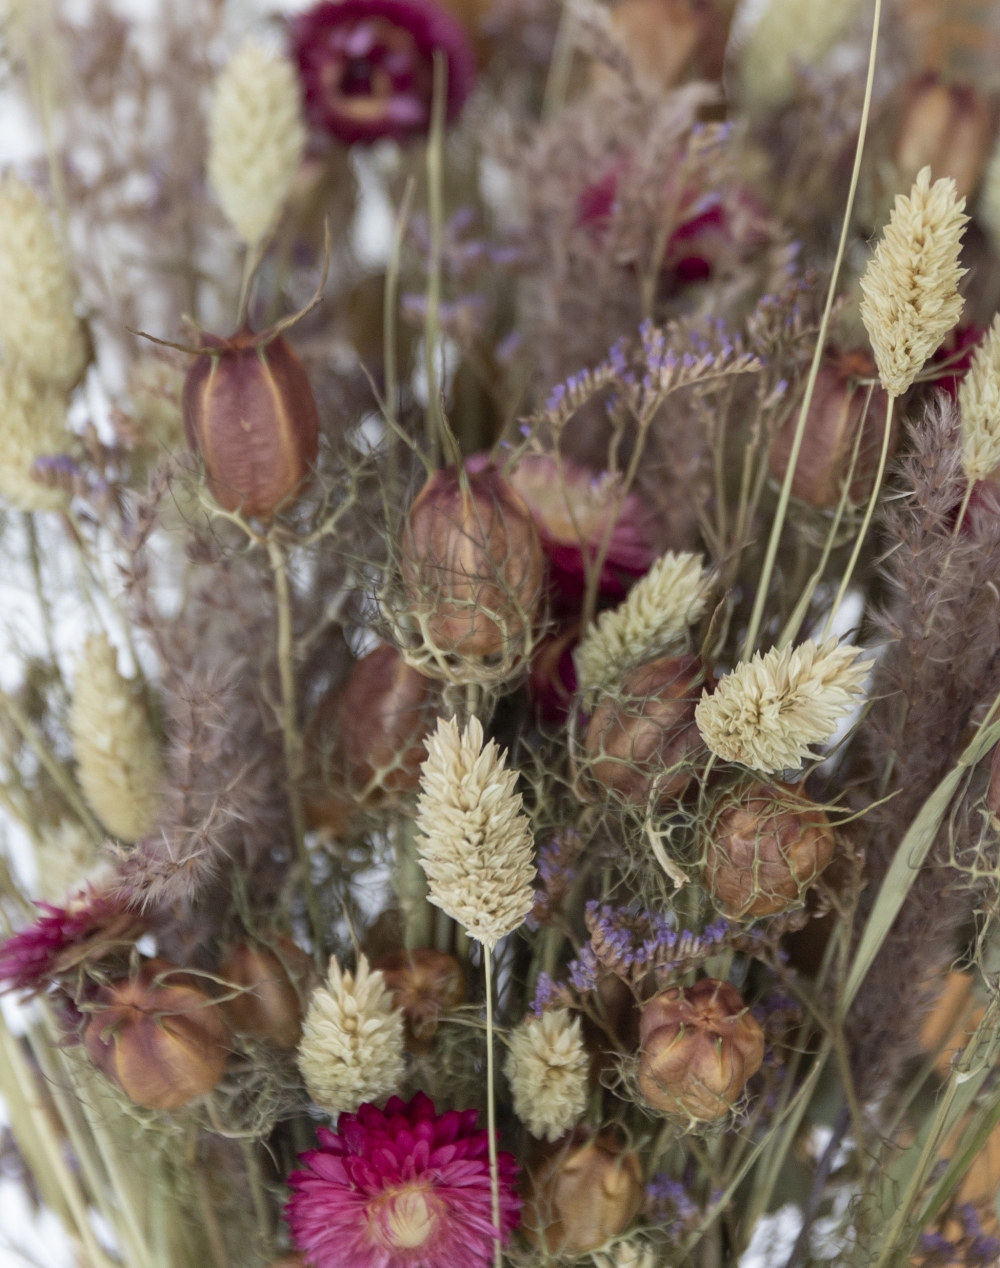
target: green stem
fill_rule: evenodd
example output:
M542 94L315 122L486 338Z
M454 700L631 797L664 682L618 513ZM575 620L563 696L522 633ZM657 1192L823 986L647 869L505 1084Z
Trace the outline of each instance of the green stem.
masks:
M850 560L841 581L836 598L830 610L820 642L824 641L829 637L833 622L846 594L872 519L881 488L888 454L892 419L895 397L889 395L888 399L884 432L879 464L863 522L853 548Z
M305 819L300 786L303 764L303 745L296 718L296 698L293 659L291 603L286 562L282 549L272 537L267 542L270 565L274 574L278 621L277 652L281 693L280 717L288 782L288 793L296 849L302 872L302 883L311 926L314 956L321 973L325 966L325 946L321 911L312 878L311 861L305 838Z
M487 1084L489 1158L493 1225L497 1235L494 1246L494 1268L502 1268L502 1254L497 1149L496 1145L493 1034L491 950L489 944L483 943L486 1002Z
M16 701L0 689L0 709L5 710L24 739L34 751L40 762L98 847L104 844L106 835L90 811L65 768L52 753L39 730Z
M789 502L797 464L823 353L852 218L853 209L860 174L871 104L882 0L876 0L864 101L849 193L834 264L811 366L781 490L743 651L743 660L749 660L753 653L758 635Z
M427 405L428 445L433 461L438 464L449 439L442 408L437 366L441 293L441 263L444 219L443 200L444 129L447 94L447 62L444 53L436 49L433 64L433 93L430 131L426 159L427 168L430 251L428 267L424 337L424 354L428 401Z

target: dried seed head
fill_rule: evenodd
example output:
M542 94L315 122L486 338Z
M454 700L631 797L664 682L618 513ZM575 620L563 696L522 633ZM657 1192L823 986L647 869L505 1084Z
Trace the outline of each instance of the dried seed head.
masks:
M688 988L672 987L653 997L644 1008L640 1024L640 1059L637 1079L643 1096L653 1108L701 1121L711 1121L729 1113L748 1080L762 1066L764 1051L764 1035L757 1021L749 1014L737 989L727 983L706 977Z
M23 363L16 360L0 362L0 496L8 505L23 511L56 510L66 506L66 495L60 488L50 488L33 477L33 466L37 459L64 451L72 438L65 427L67 407L64 395L59 388L40 386L33 381Z
M717 807L707 827L707 847L702 882L722 910L731 917L755 918L775 914L803 901L805 892L832 860L835 847L835 835L823 810L799 791L789 786L754 783L727 794Z
M543 1245L549 1254L570 1257L592 1251L625 1230L642 1208L645 1197L641 1164L637 1153L624 1147L614 1132L605 1132L589 1139L582 1130L568 1139L563 1147L530 1173L528 1198L522 1217L522 1229L532 1245Z
M589 1057L583 1046L580 1016L573 1017L567 1009L552 1009L538 1018L529 1018L512 1033L505 1071L511 1084L515 1113L535 1137L555 1141L576 1124L587 1105Z
M358 960L356 975L342 971L335 957L330 960L328 985L315 990L307 1013L298 1054L298 1063L314 1102L334 1114L353 1112L362 1102L379 1100L397 1089L404 1072L403 1014L395 1006L381 972L371 971L363 954Z
M145 443L169 454L181 450L186 444L182 403L185 369L162 356L147 356L139 361L129 380L128 392L131 403L130 418Z
M860 0L840 0L833 4L818 4L813 0L769 0L741 52L739 67L742 99L752 108L765 109L779 105L793 94L800 67L817 65L844 34L860 4Z
M287 198L304 151L306 136L302 119L301 92L293 65L285 56L270 51L249 37L229 61L217 82L209 120L208 178L228 219L242 239L253 246L261 241L275 222Z
M808 745L828 742L837 725L863 694L863 683L873 661L860 659L857 647L839 646L834 638L819 646L811 639L796 648L773 649L739 665L719 682L714 693L703 697L696 710L697 726L708 748L719 757L768 773L797 768L812 755Z
M214 349L211 354L199 354L188 372L183 393L184 424L190 446L202 455L211 494L222 508L267 520L291 504L309 480L318 454L319 416L309 380L302 362L283 338L253 333L246 327L228 341L209 334L202 337L203 346Z
M235 1033L251 1036L281 1049L297 1048L302 1032L302 999L312 975L312 961L289 937L276 934L268 940L269 945L241 941L226 948L219 970L219 976L242 991L220 1005L230 1026Z
M1000 465L1000 314L974 353L970 368L960 384L959 391L963 443L962 452L963 471L971 482L988 478Z
M415 948L394 953L380 960L377 967L383 974L387 988L391 991L395 1005L405 1015L408 1046L412 1051L425 1051L435 1034L441 1015L458 1007L465 995L465 977L460 963L451 955L429 948Z
M88 342L74 310L75 287L68 265L57 240L46 209L31 188L12 174L0 181L0 296L0 341L8 359L19 359L36 382L66 391L78 383L89 358Z
M124 841L135 841L151 832L156 825L164 776L159 747L135 683L125 679L119 672L117 652L104 633L88 638L77 667L69 722L79 782L89 805L112 835Z
M125 979L98 987L84 1035L84 1043L92 1061L136 1103L152 1109L171 1110L185 1105L215 1088L225 1072L229 1034L217 1005L169 962L154 959L144 964L135 979Z
M64 819L56 826L42 827L36 851L39 896L48 900L59 900L82 887L101 865L100 855L89 833L77 821Z
M574 656L580 689L588 699L599 689L617 681L625 671L652 657L663 655L674 643L685 638L688 628L702 616L707 602L706 576L702 557L696 554L668 552L653 564L648 573L633 586L624 602L615 609L603 613L581 642Z
M887 404L885 391L877 386L871 391L856 380L873 376L876 367L868 354L855 352L835 356L819 370L792 485L792 496L800 502L821 509L836 509L849 473L859 429L863 427L848 494L849 502L856 505L866 501L872 490L880 455ZM794 410L775 437L768 454L771 476L778 481L784 480L799 416ZM894 417L889 453L894 450L898 425Z
M994 130L993 112L988 101L971 85L944 82L933 73L922 73L908 85L896 140L894 158L901 177L907 183L912 182L925 166L939 177L954 180L958 197L967 197L974 193L988 158Z
M355 662L345 686L329 693L319 705L306 744L315 765L318 786L339 785L364 802L376 799L382 794L408 791L419 787L421 765L426 757L425 738L435 725L439 700L437 684L410 666L395 647L385 644Z
M908 196L898 194L892 216L860 283L865 297L859 309L870 339L883 386L893 397L903 394L957 320L964 304L956 286L966 271L958 266L961 240L968 217L963 214L966 200L957 198L954 180L944 178L931 184L931 168L922 168Z
M409 512L402 542L402 573L413 616L420 625L428 642L441 653L470 657L488 657L504 654L525 637L537 613L542 596L544 562L539 535L527 505L494 466L461 475L455 466L436 471L422 488Z
M533 837L530 822L522 812L522 796L515 792L517 771L505 769L506 754L501 754L492 740L484 747L482 724L473 716L462 734L454 720L439 719L437 732L427 741L428 756L423 766L417 824L422 835L416 842L421 863L428 878L430 900L465 928L468 935L490 946L521 925L534 903Z
M588 778L630 803L645 805L655 789L656 803L662 807L681 797L694 775L690 760L700 741L694 718L705 676L701 661L696 656L664 657L629 673L618 692L601 697L591 717L583 744L590 764L587 770Z

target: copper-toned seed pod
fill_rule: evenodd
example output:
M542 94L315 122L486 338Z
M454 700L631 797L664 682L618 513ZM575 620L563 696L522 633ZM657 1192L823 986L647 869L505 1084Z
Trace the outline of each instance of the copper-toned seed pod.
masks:
M640 1025L640 1060L637 1079L643 1096L653 1108L671 1113L683 1114L699 1121L711 1121L728 1113L741 1094L747 1080L761 1067L765 1050L762 1028L747 1010L738 989L724 982L706 977L688 988L671 987L652 998L643 1010Z
M465 992L465 977L460 963L450 955L428 947L396 952L380 959L374 967L382 971L387 989L392 993L395 1006L403 1011L406 1020L407 1046L416 1051L424 1051L436 1032L441 1015L454 1009L462 1002Z
M642 1208L644 1200L642 1169L637 1153L625 1148L614 1132L604 1132L589 1139L582 1129L569 1137L557 1150L529 1174L528 1196L522 1216L522 1230L533 1245L544 1245L549 1254L569 1257L591 1251L625 1230Z
M695 708L701 697L705 675L701 660L694 656L662 657L629 673L616 693L603 696L595 708L584 739L591 779L630 803L646 805L655 785L658 805L663 806L681 797L694 775L688 760L700 742L694 719Z
M886 392L876 384L868 401L868 385L859 385L857 380L876 376L875 363L865 351L832 355L819 369L791 489L794 499L819 509L834 509L839 503L844 483L848 476L859 428L864 424L849 490L849 500L857 505L869 497L879 462L887 404ZM771 476L779 482L785 478L799 413L794 409L775 437L768 455ZM897 432L894 421L890 441L890 453L894 450Z
M994 111L973 86L942 82L933 72L916 77L907 88L896 140L894 158L901 177L900 184L907 187L924 166L930 166L935 179L949 177L955 180L958 197L971 196L978 185L992 148L995 126Z
M350 788L357 795L373 784L387 793L411 790L419 786L421 765L427 756L424 741L435 725L437 714L437 691L435 683L409 665L394 646L383 645L355 663L338 704L338 747L343 756Z
M461 478L455 466L435 471L411 506L402 541L402 572L414 615L425 627L430 640L441 653L486 657L502 653L521 637L534 619L542 598L544 560L538 532L526 503L493 465Z
M257 335L246 326L230 339L203 334L201 344L214 350L197 356L188 372L183 391L185 429L189 445L202 455L211 494L223 509L268 520L293 501L309 479L318 454L319 415L308 377L302 362L283 338L265 332Z
M159 1110L176 1109L211 1091L220 1082L225 1070L229 1033L218 1006L174 965L160 959L144 962L134 980L128 978L99 987L84 1035L84 1045L95 1064L137 1104ZM155 980L166 973L162 983Z
M273 935L268 946L242 941L227 948L218 975L244 991L220 1005L233 1031L268 1043L280 1049L292 1049L298 1046L302 1025L302 998L308 994L308 983L312 975L312 961L288 936Z
M735 917L758 917L776 914L802 901L806 889L832 861L835 848L835 834L824 811L796 788L783 784L753 783L726 795L718 805L708 827L703 883L725 914Z

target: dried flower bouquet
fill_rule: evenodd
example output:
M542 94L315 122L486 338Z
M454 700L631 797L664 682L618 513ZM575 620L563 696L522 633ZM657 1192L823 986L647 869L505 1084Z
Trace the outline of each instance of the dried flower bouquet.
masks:
M333 0L253 20L221 0L152 3L129 19L111 2L10 1L3 14L6 98L30 112L39 146L0 175L0 520L5 614L0 680L0 1100L0 1170L51 1215L80 1268L454 1268L988 1265L1000 1260L1000 170L995 72L1000 16L986 0L953 10L934 0Z

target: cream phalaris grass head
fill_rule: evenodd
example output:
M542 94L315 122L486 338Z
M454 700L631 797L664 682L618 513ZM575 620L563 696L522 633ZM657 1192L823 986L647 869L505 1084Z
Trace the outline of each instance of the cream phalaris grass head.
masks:
M955 182L947 177L931 183L931 168L922 168L908 196L898 194L891 218L862 279L861 316L869 336L884 389L895 397L907 391L927 360L955 324L964 304L956 287L966 271L959 266L961 240L968 217L964 214L965 200L957 198Z
M68 391L80 378L88 360L88 343L75 310L76 287L68 263L54 231L48 211L31 187L10 173L0 181L0 345L6 360L18 359L37 383Z
M971 365L958 388L962 430L962 468L969 480L975 482L992 474L1000 464L1000 315L998 315L974 354Z
M58 510L66 505L66 495L59 489L53 489L35 479L32 474L33 465L39 458L64 452L70 439L66 426L67 404L61 389L41 384L32 378L22 361L11 359L0 362L0 501L21 511Z
M225 215L241 238L251 246L260 242L275 222L291 190L306 142L302 118L301 93L295 71L288 59L250 38L235 53L217 80L209 121L208 177Z

